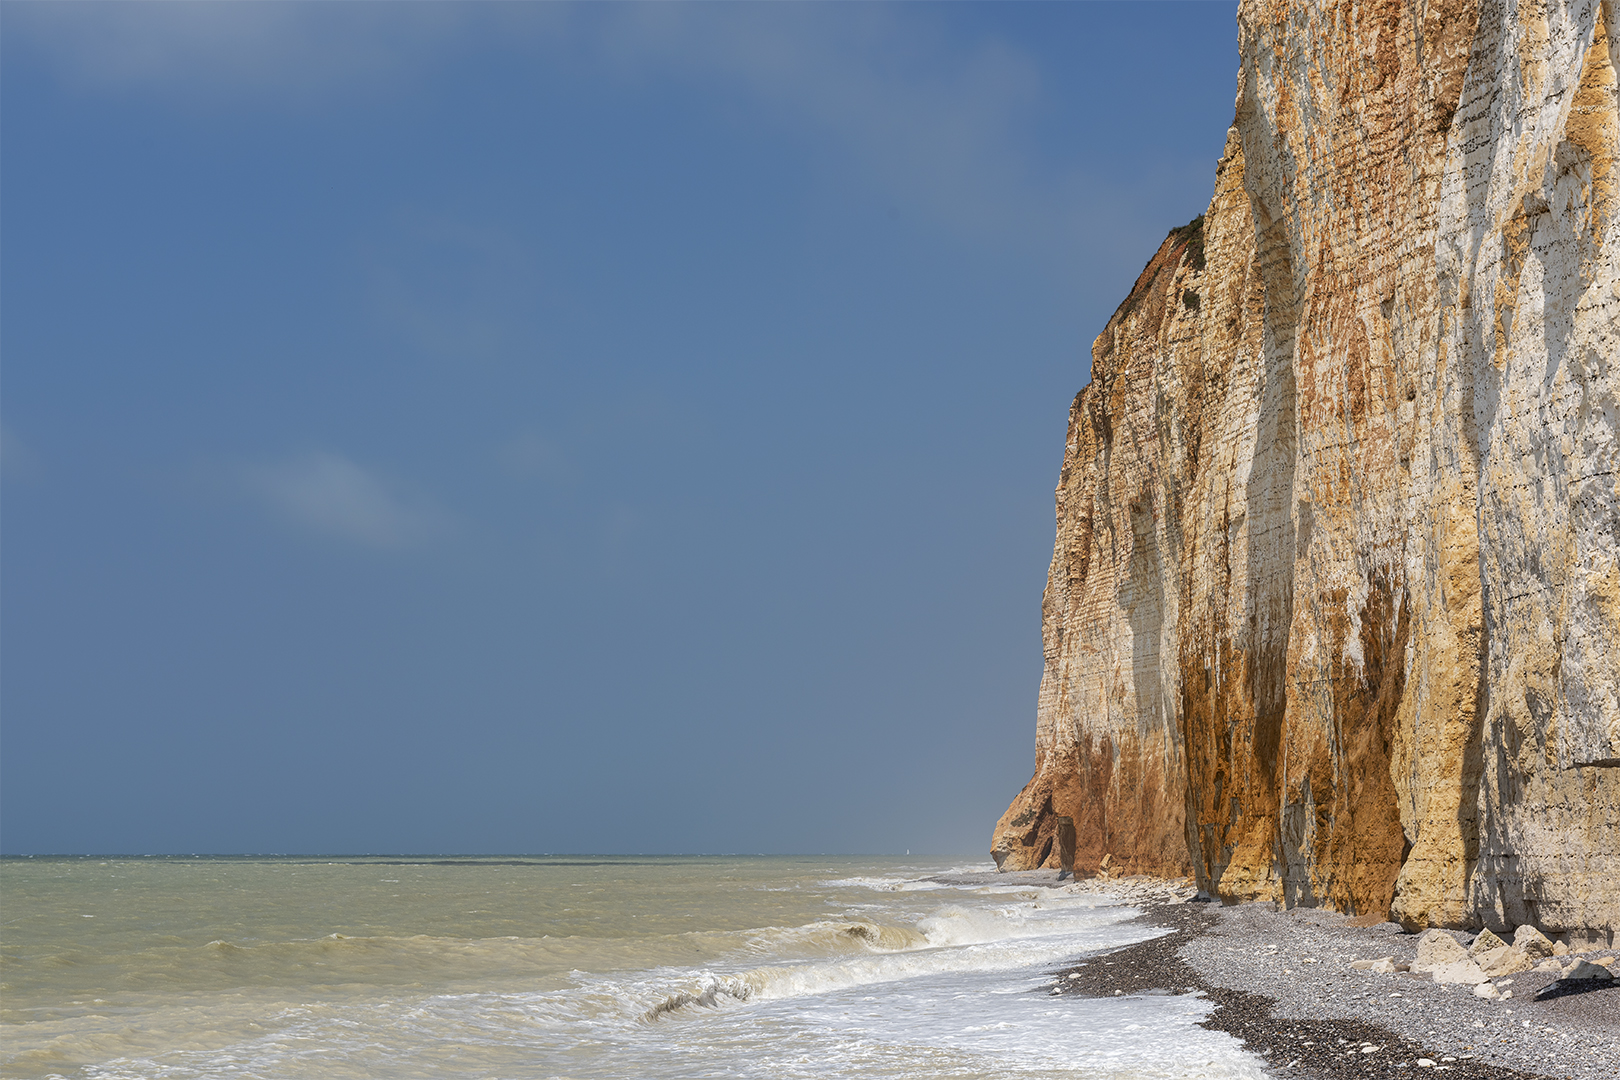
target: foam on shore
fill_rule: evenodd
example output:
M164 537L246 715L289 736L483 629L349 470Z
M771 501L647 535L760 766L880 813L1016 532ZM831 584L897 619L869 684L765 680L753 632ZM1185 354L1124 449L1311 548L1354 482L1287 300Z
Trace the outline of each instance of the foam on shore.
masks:
M267 861L157 867L76 864L39 870L38 903L23 889L8 910L20 929L8 936L5 1075L187 1080L230 1075L300 1078L496 1075L511 1078L657 1076L1056 1078L1206 1077L1260 1080L1262 1067L1232 1036L1198 1027L1212 1006L1195 995L1153 995L1094 1001L1053 998L1045 988L1054 966L1151 938L1162 930L1138 920L1139 909L1049 874L1026 880L949 862L889 863L852 859L674 859L641 863L313 864Z

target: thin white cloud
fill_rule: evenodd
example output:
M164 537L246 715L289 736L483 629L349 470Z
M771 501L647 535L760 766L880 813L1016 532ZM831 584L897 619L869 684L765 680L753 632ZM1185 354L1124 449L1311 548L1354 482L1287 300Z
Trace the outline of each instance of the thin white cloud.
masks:
M425 544L446 533L451 522L448 516L429 500L388 483L350 459L333 453L313 452L273 463L247 467L240 472L242 485L282 522L307 531L374 549L397 549Z
M960 42L941 32L926 14L863 5L657 5L612 6L600 29L600 47L624 72L663 71L730 89L831 140L861 172L910 213L917 211L968 231L1050 236L1066 191L1049 175L1042 181L1025 135L1043 88L1037 61L1000 41Z
M349 98L387 94L472 53L553 69L575 79L707 86L762 123L778 125L808 143L809 157L826 176L869 189L909 221L1041 261L1076 290L1116 286L1121 267L1132 275L1163 230L1162 198L1173 192L1205 193L1214 162L1169 161L1122 170L1106 145L1044 143L1036 134L1053 85L1035 55L992 37L961 34L928 6L831 4L277 3L182 1L167 3L8 3L3 6L6 36L81 89L125 93L143 89L207 110L258 100L324 108ZM441 301L415 308L406 328L438 350L484 356L505 342L506 317L495 297L465 297L447 310ZM421 290L383 275L378 280L379 300L407 299Z
M1039 64L1008 45L954 39L923 9L899 11L864 5L528 4L344 4L179 1L170 3L6 4L6 30L68 80L84 88L122 91L139 87L182 92L205 107L249 97L313 101L396 85L473 48L519 54L587 77L696 81L764 109L762 116L818 133L862 182L875 183L903 212L923 214L972 231L1047 242L1073 196L1069 179L1036 161L1023 131L1042 94Z
M202 101L228 91L297 99L388 82L407 75L459 43L470 9L456 4L324 4L235 0L175 0L160 2L26 2L5 4L5 32L52 65L61 77L80 87L120 90L137 85L203 93Z

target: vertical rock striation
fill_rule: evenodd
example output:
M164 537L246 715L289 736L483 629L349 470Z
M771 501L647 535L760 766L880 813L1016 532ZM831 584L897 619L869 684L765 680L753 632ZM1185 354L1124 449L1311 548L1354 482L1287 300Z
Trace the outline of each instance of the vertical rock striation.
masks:
M1189 873L1220 896L1390 913L1410 925L1537 925L1550 930L1620 931L1620 170L1617 0L1382 0L1368 3L1243 0L1237 109L1206 215L1169 235L1092 347L1092 380L1073 402L1057 499L1057 537L1043 605L1044 671L1039 695L1036 774L997 825L992 852L1005 869L1053 865L1057 817L1074 817L1079 871L1095 871L1106 854L1125 872Z

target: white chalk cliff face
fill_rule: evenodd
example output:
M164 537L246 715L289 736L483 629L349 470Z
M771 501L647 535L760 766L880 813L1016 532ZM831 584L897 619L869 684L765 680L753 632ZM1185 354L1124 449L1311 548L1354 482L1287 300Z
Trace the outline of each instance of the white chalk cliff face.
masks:
M1169 236L1093 346L1092 381L1074 401L1057 499L1058 535L1042 614L1046 661L1037 716L1037 773L997 826L992 849L1004 868L1054 864L1056 816L1075 818L1079 867L1191 874L1221 896L1388 912L1408 924L1620 931L1620 198L1617 0L1553 2L1243 0L1237 108L1207 214Z

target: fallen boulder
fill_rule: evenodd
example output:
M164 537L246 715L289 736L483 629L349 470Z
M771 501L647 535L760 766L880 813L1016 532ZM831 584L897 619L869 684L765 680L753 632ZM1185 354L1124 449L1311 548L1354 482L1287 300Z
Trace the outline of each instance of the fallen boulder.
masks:
M1438 968L1467 958L1467 951L1445 930L1433 929L1421 936L1418 942L1417 957L1412 966L1412 971L1420 973L1432 971Z
M1553 956L1554 943L1532 925L1524 924L1516 928L1513 938L1513 945L1532 959L1540 960Z
M1467 950L1468 956L1476 956L1487 951L1501 947L1506 943L1488 928L1481 930Z
M1476 985L1489 981L1487 977L1473 960L1465 958L1456 962L1436 967L1433 972L1433 982L1440 984Z
M1615 977L1613 973L1608 967L1582 959L1578 959L1563 973L1563 978L1567 980L1595 979L1600 980L1611 980Z
M1378 973L1393 973L1397 970L1392 955L1376 959L1360 959L1353 961L1350 966L1354 970L1360 970Z
M1487 976L1496 977L1509 975L1528 970L1533 966L1531 959L1521 950L1514 946L1504 945L1476 955L1473 959Z

